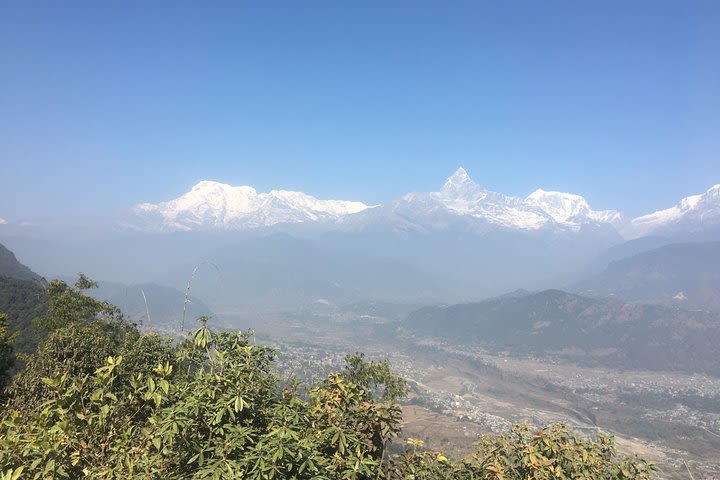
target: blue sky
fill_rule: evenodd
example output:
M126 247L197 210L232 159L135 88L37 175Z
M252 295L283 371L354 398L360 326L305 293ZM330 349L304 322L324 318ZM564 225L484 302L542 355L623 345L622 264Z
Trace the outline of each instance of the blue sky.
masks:
M0 4L0 218L13 219L113 212L140 202L176 197L202 178L255 186L258 190L280 188L301 190L322 198L343 198L381 204L408 191L433 191L461 164L482 185L507 194L524 195L539 187L583 194L595 208L617 208L633 215L669 206L683 196L700 192L720 181L720 2L576 2L319 2L6 2Z

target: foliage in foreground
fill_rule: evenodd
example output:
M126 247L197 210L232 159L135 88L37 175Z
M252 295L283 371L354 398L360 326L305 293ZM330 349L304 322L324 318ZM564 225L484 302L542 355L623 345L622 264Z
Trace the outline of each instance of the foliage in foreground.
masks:
M272 369L274 350L254 344L249 333L213 333L205 323L177 346L155 335L142 335L111 306L84 296L80 290L93 285L81 279L76 288L51 283L49 316L43 321L50 333L9 388L10 400L0 416L0 478L171 478L329 479L474 479L577 478L598 479L651 478L655 468L641 459L618 457L611 439L583 440L559 425L535 432L519 425L506 435L482 437L474 454L456 463L439 453L425 450L420 440L410 439L401 454L388 454L389 443L400 434L401 410L398 401L406 393L405 381L391 373L387 362L367 362L361 354L347 357L347 367L314 387L283 381Z

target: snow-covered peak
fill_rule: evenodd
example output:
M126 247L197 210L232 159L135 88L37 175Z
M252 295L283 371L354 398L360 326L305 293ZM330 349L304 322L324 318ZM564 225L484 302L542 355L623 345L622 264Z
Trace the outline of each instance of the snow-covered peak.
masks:
M448 178L441 189L438 193L448 200L467 200L471 201L483 196L487 192L471 179L466 170L462 166Z
M255 194L257 193L255 189L249 186L235 186L215 181L203 180L192 187L191 192L195 192L201 194L232 192L250 194Z
M464 185L469 184L475 185L467 172L463 167L459 167L446 181L443 188L451 188Z
M156 204L144 203L134 207L135 214L142 218L154 229L174 231L185 231L214 229L229 230L269 226L281 223L295 223L333 219L364 210L369 207L361 202L334 200L321 200L301 192L276 190L266 193L259 193L251 186L236 186L213 181L200 181L188 192L175 199Z
M615 222L621 215L614 211L593 211L582 196L566 193L537 190L525 198L509 196L482 188L471 179L467 171L461 167L447 179L439 191L426 194L408 194L395 203L395 210L402 212L405 216L432 213L434 221L439 224L447 223L437 221L438 217L443 211L452 215L468 218L475 222L499 226L507 229L537 230L547 227L569 230L579 230L582 225Z
M711 187L704 193L683 198L675 205L669 208L638 217L631 221L628 237L638 237L668 229L680 228L684 231L689 232L702 230L708 227L715 227L720 226L720 183Z
M554 191L546 191L542 189L538 189L527 196L528 200L538 201L561 202L564 204L574 204L581 203L587 205L584 197L576 194Z
M548 214L556 221L562 223L573 223L584 219L603 223L617 221L621 216L619 212L610 210L608 211L595 211L591 209L585 198L579 195L554 191L546 191L538 188L525 199L529 204L536 205Z

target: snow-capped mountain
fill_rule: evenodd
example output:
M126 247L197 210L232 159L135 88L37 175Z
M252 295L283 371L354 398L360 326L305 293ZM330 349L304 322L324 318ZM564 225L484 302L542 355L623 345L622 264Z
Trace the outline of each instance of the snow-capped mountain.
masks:
M392 205L393 211L402 217L431 228L463 220L468 221L478 227L500 228L512 230L534 231L546 228L558 230L577 231L587 225L611 224L620 220L620 214L615 211L594 211L582 196L566 193L537 190L524 198L510 196L488 190L480 186L471 179L465 169L461 167L447 180L439 191L427 193L413 193L403 196Z
M529 195L525 200L526 202L537 206L550 216L558 223L573 226L577 226L582 224L595 222L600 223L614 223L620 221L622 217L621 213L614 210L596 211L591 209L588 203L582 196L573 194L539 189Z
M713 186L704 193L683 198L679 203L672 207L635 218L630 223L626 236L634 238L652 234L657 235L670 235L698 233L720 228L720 183Z
M168 231L217 230L237 230L269 226L285 223L297 223L310 221L333 220L343 216L365 210L369 207L361 202L334 200L321 200L301 192L274 190L267 193L259 193L251 186L235 186L212 181L201 181L189 191L178 198L157 204L144 203L135 206L133 210L138 219L142 220L143 228Z
M586 228L605 228L613 232L618 228L626 239L650 235L668 235L691 234L720 228L720 183L701 194L685 197L677 205L623 223L621 214L615 210L597 211L592 209L586 199L579 195L538 189L526 197L516 197L494 192L482 187L472 180L465 169L461 167L447 179L439 191L426 193L409 193L390 203L374 208L358 201L321 200L301 192L278 190L262 193L249 186L236 186L210 181L201 181L188 192L175 199L156 204L144 203L133 207L135 227L144 230L179 231L212 230L240 230L284 224L325 222L330 229L334 225L343 230L361 230L369 226L392 230L430 231L447 228L452 225L463 225L475 231L502 230L532 232L537 231L576 232Z
M585 226L611 225L620 220L620 213L613 211L594 211L582 196L566 193L537 190L525 198L510 196L484 189L472 180L465 169L461 167L447 179L439 191L427 193L410 193L387 205L371 209L362 202L317 199L304 193L278 190L260 194L250 186L235 186L203 180L179 198L157 204L144 203L134 207L135 218L141 220L142 228L167 231L219 230L238 230L284 224L325 221L331 226L335 221L341 230L359 230L369 225L392 230L435 230L461 224L477 231L496 229L527 231L550 229L557 231L578 231Z

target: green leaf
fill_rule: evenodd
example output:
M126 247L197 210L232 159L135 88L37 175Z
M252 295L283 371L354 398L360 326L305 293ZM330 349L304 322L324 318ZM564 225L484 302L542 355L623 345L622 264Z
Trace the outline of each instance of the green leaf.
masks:
M11 476L11 480L17 480L21 477L20 476L24 470L24 466L20 466L13 472Z

